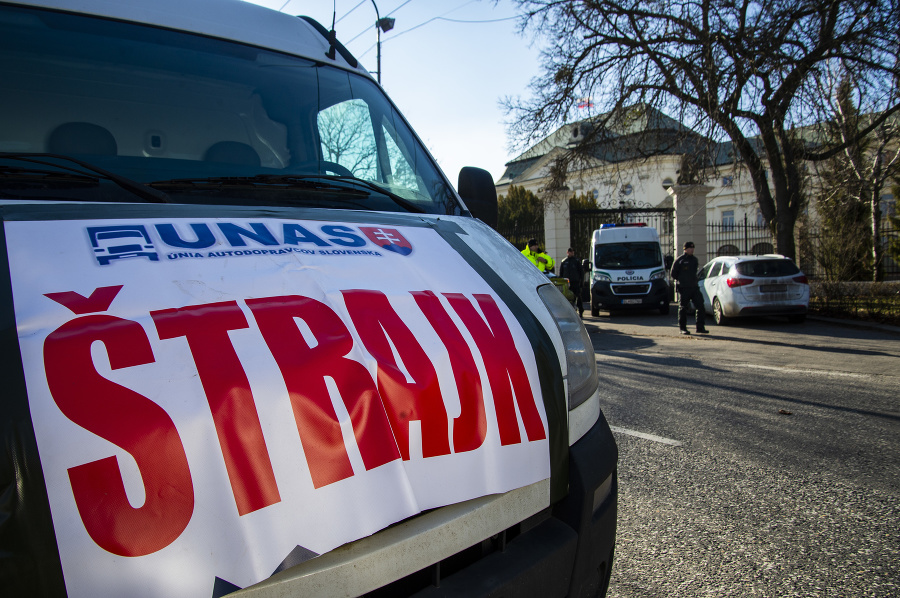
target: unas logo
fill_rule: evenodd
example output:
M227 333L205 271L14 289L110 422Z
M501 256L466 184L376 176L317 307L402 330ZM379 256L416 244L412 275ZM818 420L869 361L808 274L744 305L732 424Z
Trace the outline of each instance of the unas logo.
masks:
M296 253L306 255L357 255L384 256L380 252L373 250L370 245L403 256L409 256L413 250L411 243L396 229L381 227L353 227L336 224L319 225L315 231L294 222L278 222L274 223L252 222L239 224L232 222L202 223L183 223L156 224L152 226L136 225L118 225L87 227L86 231L98 263L103 266L124 258L145 258L156 263L161 259L157 246L168 259L197 258L213 258Z

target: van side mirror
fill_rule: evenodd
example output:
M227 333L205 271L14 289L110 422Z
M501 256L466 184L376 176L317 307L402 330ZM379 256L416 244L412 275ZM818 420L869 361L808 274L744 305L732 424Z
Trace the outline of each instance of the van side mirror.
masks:
M474 167L464 167L459 171L458 184L458 192L473 216L481 220L492 228L496 228L498 221L498 202L496 190L491 174L485 170Z
M583 260L582 261L582 267L584 272L586 273L590 273L592 269L592 264L589 260L585 259Z
M666 255L664 258L665 269L668 271L671 270L671 267L674 261L673 256L671 255Z

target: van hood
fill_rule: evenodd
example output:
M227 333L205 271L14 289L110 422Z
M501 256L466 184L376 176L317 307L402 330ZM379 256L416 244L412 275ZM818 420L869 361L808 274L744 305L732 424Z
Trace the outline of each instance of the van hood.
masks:
M3 342L5 361L22 363L24 384L11 400L29 414L38 453L22 453L20 466L45 487L56 535L42 541L68 555L90 555L100 561L123 555L138 570L149 562L177 562L185 554L214 554L195 574L162 591L165 595L185 595L226 570L245 586L270 576L299 547L312 557L426 510L551 479L551 493L563 495L566 476L566 404L557 331L531 285L539 281L512 247L475 219L370 212L130 204L2 205L4 265L8 264L17 337ZM524 275L511 286L479 256L491 255ZM66 582L92 588L89 577L66 569ZM248 551L256 555L252 562L233 558ZM4 443L22 442L16 431ZM78 560L63 558L64 569Z

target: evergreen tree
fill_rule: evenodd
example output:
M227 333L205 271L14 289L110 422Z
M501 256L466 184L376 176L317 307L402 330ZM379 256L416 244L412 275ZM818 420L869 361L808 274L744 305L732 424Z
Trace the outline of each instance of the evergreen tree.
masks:
M544 210L543 202L533 193L523 187L511 185L507 195L501 195L498 199L498 223L497 230L519 249L523 249L527 241L531 238L537 238L539 243L543 244L543 232Z
M569 202L570 212L574 210L593 209L599 209L599 205L596 199L590 194L583 193L580 195L573 195Z

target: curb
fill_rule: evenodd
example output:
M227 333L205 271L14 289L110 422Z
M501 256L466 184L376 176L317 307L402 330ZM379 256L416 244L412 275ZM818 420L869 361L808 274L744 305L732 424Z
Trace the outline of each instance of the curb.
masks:
M835 318L828 317L811 314L807 314L806 318L842 326L866 329L881 331L900 335L900 326L897 326L862 320L855 320Z

